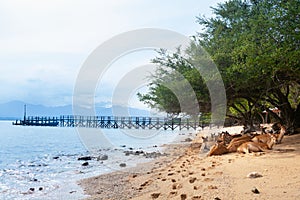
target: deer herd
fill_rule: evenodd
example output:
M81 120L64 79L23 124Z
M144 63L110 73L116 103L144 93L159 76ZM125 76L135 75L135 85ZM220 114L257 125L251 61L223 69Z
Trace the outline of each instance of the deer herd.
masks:
M286 132L286 127L278 122L276 125L277 129L269 130L271 131L266 131L266 127L262 128L261 135L256 132L241 132L244 134L236 134L232 135L227 132L223 132L218 135L216 139L216 142L210 149L208 156L216 155L220 155L233 152L244 153L258 152L267 151L271 150L274 144L280 144ZM207 141L208 137L202 137L203 141Z

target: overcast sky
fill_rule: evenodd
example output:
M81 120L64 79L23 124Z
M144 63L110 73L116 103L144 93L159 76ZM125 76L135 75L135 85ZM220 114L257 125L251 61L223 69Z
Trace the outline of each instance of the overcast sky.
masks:
M193 35L201 28L196 22L196 16L202 15L211 16L211 6L216 6L218 2L224 2L224 0L127 0L27 0L5 0L0 2L0 103L16 100L24 101L28 103L49 105L53 106L71 104L74 84L78 73L84 61L93 50L102 43L114 36L127 31L144 28L158 28L172 30L187 36ZM109 101L110 94L107 89L97 93L97 102ZM117 78L112 75L108 75L106 85ZM141 58L142 54L136 56ZM119 62L124 64L125 60Z

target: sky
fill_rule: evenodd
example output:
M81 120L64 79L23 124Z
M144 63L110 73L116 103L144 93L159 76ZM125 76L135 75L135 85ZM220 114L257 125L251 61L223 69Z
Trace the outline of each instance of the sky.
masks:
M58 0L5 0L0 2L0 103L16 100L34 104L41 104L49 106L67 105L72 103L74 85L79 72L87 57L100 45L114 36L129 31L145 28L157 28L171 30L190 37L202 28L196 22L196 16L203 15L210 17L212 13L211 6L215 7L219 3L226 0L139 0ZM118 81L131 70L124 70L128 65L135 66L147 64L154 55L153 52L140 52L135 55L130 55L113 63L111 68L99 82L95 97L97 103L105 102L109 105L111 101L113 86L118 85ZM133 107L143 107L134 97L130 101ZM135 91L129 91L134 95Z

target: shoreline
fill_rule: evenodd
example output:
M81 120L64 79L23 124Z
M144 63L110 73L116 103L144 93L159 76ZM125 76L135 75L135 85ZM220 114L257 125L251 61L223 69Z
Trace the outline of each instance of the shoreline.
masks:
M119 199L186 199L251 199L255 198L264 199L297 199L300 195L300 175L297 173L300 169L300 135L285 136L282 144L275 145L272 151L247 155L234 153L219 156L205 157L206 154L200 153L199 138L203 131L191 143L179 144L173 144L167 150L169 157L161 157L147 163L140 164L136 167L98 176L80 180L78 183L83 189L85 194L90 196L85 200L112 199L110 200ZM252 172L258 172L262 177L256 178L247 178L247 175ZM230 127L230 133L236 129ZM253 193L255 187L259 193Z
M158 157L150 161L142 163L138 163L136 166L127 168L120 170L108 173L102 174L88 178L82 179L77 182L79 186L83 189L85 195L88 195L88 197L83 199L89 200L102 199L119 199L117 200L127 199L140 194L140 188L133 188L133 185L130 184L130 179L134 179L137 177L141 177L145 176L150 175L155 171L166 166L184 153L185 149L191 144L184 142L182 143L170 144L161 146L165 148L162 152L163 156ZM97 184L97 188L93 187Z
M0 199L78 199L82 199L86 197L82 188L76 183L80 180L115 171L123 170L127 168L135 167L139 163L151 161L158 157L164 156L162 144L172 142L176 142L184 137L192 137L188 133L164 131L158 133L156 129L151 132L132 132L128 130L127 134L120 133L115 131L114 134L107 133L110 137L111 141L115 142L113 148L108 148L98 149L97 152L91 152L84 148L76 132L72 129L59 128L55 129L42 127L29 127L11 126L11 122L2 122L0 125L4 131L0 134L7 140L1 140L4 145L0 172L1 178L0 191ZM16 144L21 146L26 143L32 148L12 148ZM8 138L18 139L20 137L24 138L24 140L14 142ZM44 134L40 138L40 132ZM13 151L9 151L11 147ZM9 155L6 159L5 155ZM152 133L157 132L157 134Z

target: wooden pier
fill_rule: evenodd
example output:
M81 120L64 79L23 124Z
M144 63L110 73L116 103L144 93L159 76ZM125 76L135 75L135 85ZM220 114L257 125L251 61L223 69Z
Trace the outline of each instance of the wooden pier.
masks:
M195 129L199 127L203 127L204 124L194 120L189 119L173 118L142 117L128 117L106 116L82 116L66 115L68 116L52 117L44 117L34 116L26 117L25 115L23 120L16 120L12 125L35 126L48 126L71 127L81 127L92 128L115 129L162 129L166 130L171 129L171 130L180 129L178 130L187 129Z

